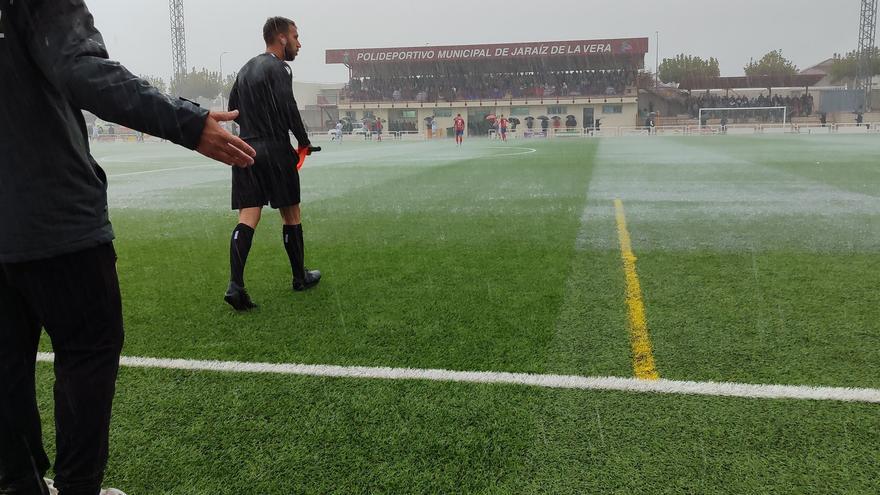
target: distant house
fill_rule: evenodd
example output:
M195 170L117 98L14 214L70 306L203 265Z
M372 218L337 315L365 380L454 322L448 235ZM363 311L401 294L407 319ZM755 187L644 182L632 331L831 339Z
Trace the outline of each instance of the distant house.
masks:
M829 58L809 68L803 70L798 74L805 75L820 75L824 77L814 86L821 87L829 87L846 85L852 82L850 81L833 81L831 75L831 68L835 58Z

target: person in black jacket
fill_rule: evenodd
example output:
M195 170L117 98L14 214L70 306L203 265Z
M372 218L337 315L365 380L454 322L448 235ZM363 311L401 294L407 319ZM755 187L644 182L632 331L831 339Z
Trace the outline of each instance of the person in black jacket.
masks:
M107 209L107 177L92 157L82 110L88 110L102 119L166 139L227 164L244 167L253 163L254 149L223 130L218 122L232 120L236 113L210 113L187 101L167 97L117 63L109 60L101 34L95 29L93 18L82 0L0 0L0 211L0 359L0 493L48 494L43 478L50 465L42 443L41 423L35 393L35 364L41 329L47 330L55 355L56 487L62 495L96 495L100 491L109 450L109 424L123 338L122 315L112 229Z
M299 149L310 149L310 141L293 94L292 71L287 63L295 59L301 47L297 26L291 19L274 17L267 20L262 31L267 51L253 58L240 70L230 94L229 109L241 112L236 122L241 126L241 137L257 151L254 167L246 169L232 169L232 210L239 210L239 223L234 229L230 243L230 280L224 300L239 312L256 308L245 288L244 271L256 228L261 218L262 208L267 205L280 210L283 222L283 240L293 274L292 290L304 291L317 285L321 278L321 272L307 270L304 265L303 229L301 224L300 193L300 180L297 168L298 156L291 144L290 131L296 139Z

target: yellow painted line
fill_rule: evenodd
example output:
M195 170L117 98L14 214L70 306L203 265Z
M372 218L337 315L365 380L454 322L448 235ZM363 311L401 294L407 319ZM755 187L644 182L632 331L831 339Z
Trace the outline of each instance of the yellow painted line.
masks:
M645 310L640 283L636 268L636 257L633 252L622 201L619 199L614 200L621 253L626 279L626 300L629 316L630 339L635 377L642 380L659 380L660 376L656 369L651 342L649 336Z

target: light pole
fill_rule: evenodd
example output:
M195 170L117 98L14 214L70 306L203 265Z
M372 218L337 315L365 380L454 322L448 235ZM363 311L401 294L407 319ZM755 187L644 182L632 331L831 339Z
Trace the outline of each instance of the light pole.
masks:
M659 31L655 31L656 39L655 46L656 50L655 63L655 92L659 87L659 58L660 54L659 43Z
M223 93L223 85L225 81L223 75L223 67L222 63L224 55L231 53L227 51L221 53L220 56L219 68L221 87L220 97L221 101L221 110L225 110L225 105Z
M230 53L232 52L225 51L220 54L219 70L221 79L222 81L223 75L223 67L222 63L224 54L225 55Z

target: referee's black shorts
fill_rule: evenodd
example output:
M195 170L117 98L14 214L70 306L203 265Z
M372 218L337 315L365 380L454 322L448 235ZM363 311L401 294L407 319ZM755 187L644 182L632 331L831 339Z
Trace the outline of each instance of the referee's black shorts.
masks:
M248 208L270 206L275 209L297 205L301 203L299 174L296 166L299 158L290 142L278 141L254 140L248 142L257 152L253 166L246 168L232 167L232 196L231 206L234 211Z

